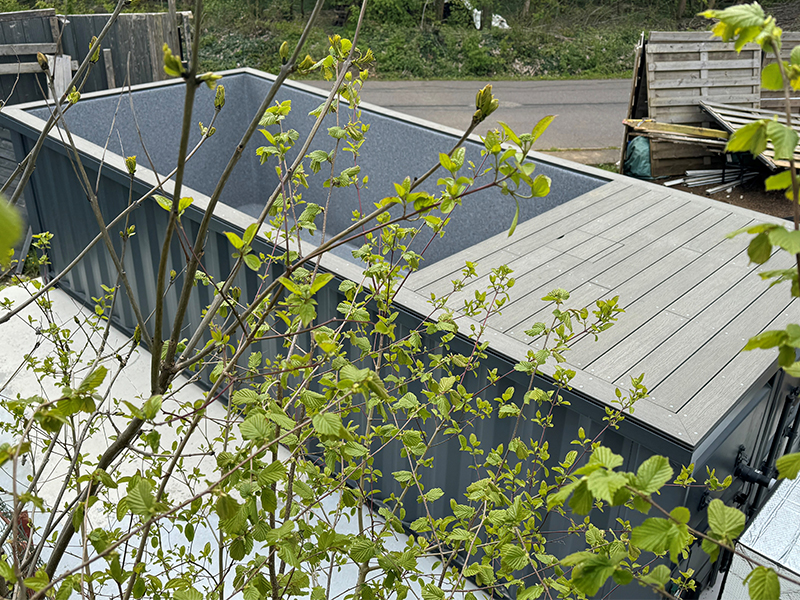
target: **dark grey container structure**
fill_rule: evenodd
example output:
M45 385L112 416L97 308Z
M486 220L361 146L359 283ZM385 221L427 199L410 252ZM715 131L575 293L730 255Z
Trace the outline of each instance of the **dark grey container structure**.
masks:
M577 374L566 406L559 407L547 436L554 460L567 454L580 426L590 437L604 429L605 408L613 403L616 388L626 389L631 376L644 372L653 396L639 403L618 429L605 431L602 441L633 467L655 453L668 456L676 469L694 462L701 483L708 465L720 479L736 471L737 461L770 474L776 457L796 446L797 397L791 393L798 381L783 376L772 352L740 353L746 339L762 330L800 321L800 308L783 287L768 289L746 257L746 239L724 240L725 233L768 218L760 214L534 153L537 171L553 178L551 195L526 204L514 237L506 237L514 207L499 193L464 202L443 239L435 239L426 253L424 266L395 298L400 308L398 335L416 327L431 312L425 298L445 291L465 260L478 261L481 280L459 295L460 299L485 283L490 267L509 263L517 279L512 302L488 323L489 356L481 368L509 374L481 395L493 399L511 385L520 398L530 382L512 367L532 346L522 331L552 310L539 299L556 286L571 290L573 307L618 295L627 314L597 342L580 341L567 359ZM174 167L184 91L181 81L135 86L131 94L114 91L88 94L69 111L67 120L91 179L100 171L100 198L107 222L127 206L130 180L122 156L139 155L133 195L143 194ZM362 208L392 193L392 182L421 174L458 139L458 132L366 104L361 119L372 127L358 163L371 182L361 197ZM50 133L30 183L28 206L34 230L53 232L52 269L59 272L98 234L95 220L76 180L59 131ZM196 199L181 220L192 237L211 189L273 77L246 68L224 74L228 100L217 124L217 132L188 165L185 194ZM246 150L214 218L203 261L211 275L225 274L233 259L224 231L242 232L253 220L277 181L273 167L259 165L254 143ZM131 213L137 230L127 254L126 270L145 314L152 309L158 256L168 213L150 200ZM63 280L63 288L85 302L115 280L114 268L99 246ZM453 497L463 492L473 476L455 440L438 446L434 467L424 477ZM0 124L10 129L20 159L33 145L50 110L44 102L2 110ZM292 101L292 114L284 123L304 135L312 123L306 115L324 101L319 91L297 83L287 83L276 99ZM701 489L671 487L659 499L666 505L686 504L696 515L692 525L703 528L703 508L709 499ZM738 477L722 497L752 511L765 502L765 490ZM335 189L328 221L331 232L346 228L359 199ZM345 249L324 259L322 266L340 279L361 279L361 270ZM507 441L513 424L509 419L476 422L475 431L485 446ZM642 516L624 509L607 509L594 520L598 527L614 528L617 517L638 521ZM318 298L320 317L333 316L341 297L332 283ZM715 575L699 548L680 567L693 566L704 583ZM211 121L213 93L204 89L199 92L195 121ZM552 550L562 555L580 549L580 540L553 535ZM261 282L248 270L238 281L244 297L253 297ZM196 324L209 296L200 287L186 320ZM615 597L639 598L650 593L634 587L601 590ZM123 329L132 330L136 321L124 304L114 320ZM386 454L378 467L386 473L406 467ZM322 204L327 190L312 186L305 199ZM569 523L552 515L544 530L562 531ZM480 141L472 138L466 146L469 160L479 158ZM519 436L538 439L540 431L524 421ZM135 126L137 120L154 167L149 169ZM172 267L179 269L183 256L176 240L172 250ZM167 320L175 308L177 292L172 287L167 296ZM451 346L469 352L470 340L459 336ZM409 503L407 519L416 519L417 504ZM391 480L381 486L384 495L396 491ZM256 250L268 250L263 238ZM278 351L265 343L263 352Z

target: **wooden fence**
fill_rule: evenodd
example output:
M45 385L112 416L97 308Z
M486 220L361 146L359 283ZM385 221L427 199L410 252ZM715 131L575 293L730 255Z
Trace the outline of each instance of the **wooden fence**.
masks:
M710 32L652 32L635 64L643 63L642 68L634 71L633 90L646 90L646 93L632 93L629 118L645 117L664 123L698 126L708 128L717 126L706 112L701 109L700 102L723 103L749 109L775 109L782 94L760 89L762 67L774 60L756 44L747 44L739 54L732 44L712 38ZM652 176L665 176L681 174L686 169L720 165L724 158L720 153L697 145L651 140L650 151ZM800 42L800 33L785 32L783 49L784 59L788 59L792 47ZM627 145L630 133L626 127L623 148ZM800 107L800 97L794 99L795 108Z
M0 13L0 97L6 105L39 100L48 96L47 83L36 60L37 51L53 57L64 56L70 59L57 59L51 63L67 68L67 81L88 52L92 37L98 35L111 15L57 15L53 9ZM95 91L121 86L127 83L132 85L166 79L162 66L162 47L165 42L186 61L188 57L191 22L190 13L181 12L173 15L166 13L129 13L120 15L105 37L100 62L90 70L83 91Z
M736 53L733 44L711 39L709 32L652 32L645 48L647 76L648 117L659 122L712 127L710 118L699 105L699 101L713 101L758 108L760 101L761 48L755 44L748 44L740 53ZM682 173L688 168L715 165L723 160L719 153L691 144L681 144L651 140L651 170L654 175L674 175Z
M47 55L57 94L62 94L78 66L88 53L92 37L99 35L111 15L57 15L54 9L0 13L0 99L4 105L41 100L50 96L47 81L37 60L37 52ZM176 55L187 62L191 41L191 12L131 13L119 15L103 40L101 58L88 72L83 91L88 92L167 79L163 66L163 44L167 43ZM17 160L7 130L0 128L0 182L4 182L17 166ZM20 207L25 208L24 195Z

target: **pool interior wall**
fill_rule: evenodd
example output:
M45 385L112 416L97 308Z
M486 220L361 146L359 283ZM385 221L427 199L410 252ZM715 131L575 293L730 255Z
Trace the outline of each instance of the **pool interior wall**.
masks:
M86 98L70 108L66 119L72 133L122 156L136 155L139 166L150 167L149 159L159 174L169 173L176 165L185 92L184 84L172 84ZM340 232L352 223L353 210L370 211L381 198L395 195L393 183L416 178L438 162L438 153L450 151L458 137L453 134L415 123L370 107L362 109L361 122L371 125L358 157L339 151L335 171L358 164L361 168L360 176L369 176L369 182L359 193L354 187L333 189L327 217L328 236ZM185 185L209 196L238 142L272 83L270 76L247 71L225 75L226 103L215 124L216 132L186 166ZM515 212L514 200L495 189L464 198L463 206L454 211L445 236L434 240L425 252L425 267L509 228ZM222 196L223 203L256 217L278 183L275 157L262 166L255 150L268 142L257 132L235 169ZM601 178L538 160L535 174L545 174L553 180L549 196L520 201L520 221L524 221L579 196L607 182ZM315 121L309 114L326 99L323 94L287 83L277 94L276 101L291 100L292 110L282 127L299 131L301 145ZM214 92L202 85L196 97L189 148L199 141L201 134L198 122L208 125L214 116ZM322 182L331 174L327 163L316 176L308 168L309 189L302 190L303 200L326 206L329 189ZM348 122L344 105L340 115L329 115L310 149L333 150L336 141L326 134L328 127ZM467 159L480 166L482 144L472 141L466 143ZM419 252L430 241L430 233L424 231L411 248ZM28 109L31 114L47 120L49 107ZM439 172L421 187L434 193ZM490 117L475 132L482 133L497 125ZM347 250L343 256L351 259Z

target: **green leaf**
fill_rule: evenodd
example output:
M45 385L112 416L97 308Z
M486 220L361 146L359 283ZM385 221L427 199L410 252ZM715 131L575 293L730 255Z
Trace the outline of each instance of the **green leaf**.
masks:
M739 536L744 529L745 525L745 515L739 510L733 507L726 506L724 502L718 499L713 499L708 508L708 520L709 526L718 539L723 539L732 541Z
M598 469L589 475L587 482L588 488L595 497L604 501L610 504L614 504L614 496L617 491L627 484L627 478L624 474L611 471L604 469Z
M153 197L156 201L162 208L168 212L171 212L172 208L172 200L161 195L154 195Z
M549 194L551 186L551 180L548 176L542 175L538 175L534 180L534 184L532 188L532 193L534 197L543 197Z
M341 127L336 126L328 128L328 134L332 137L336 139L344 139L348 136L346 130Z
M441 600L445 597L444 591L439 588L439 587L432 583L428 583L422 586L421 592L423 600Z
M153 395L143 404L142 411L147 420L152 420L156 417L162 406L163 398L161 395Z
M670 511L670 516L677 521L682 524L687 524L691 517L690 511L686 508L682 506L679 506Z
M258 480L259 484L265 487L279 482L283 478L286 473L286 467L280 460L276 460L261 471L258 476Z
M569 505L575 513L583 515L588 514L591 510L594 504L594 498L588 488L586 480L582 480L576 487L569 502Z
M223 522L231 519L237 515L240 509L240 506L236 500L227 495L223 495L218 498L215 507L216 513Z
M783 330L770 330L761 333L751 338L744 347L744 350L763 349L770 349L783 343L787 340L788 334Z
M353 560L359 563L365 563L372 559L375 555L375 546L372 541L364 538L357 538L352 545L350 549L350 555Z
M193 204L193 198L189 197L182 197L179 202L178 210L181 215L187 208Z
M513 570L519 570L524 568L530 564L530 560L528 552L523 547L512 544L506 544L501 547L501 559Z
M293 282L289 279L282 276L278 278L281 283L290 293L298 295L302 293L299 287Z
M538 584L530 587L525 587L521 584L517 587L516 594L516 600L535 600L539 598L544 592L544 587Z
M766 190L781 190L789 188L792 184L791 177L791 173L788 169L775 175L768 177L765 181Z
M800 470L800 453L793 453L784 455L777 459L776 465L779 475L779 479L796 479Z
M240 432L244 440L268 440L271 436L271 427L263 414L253 414L240 424Z
M15 207L9 205L4 198L0 197L0 266L7 268L10 263L13 256L13 249L22 236L23 228L22 221Z
M50 581L48 576L44 569L39 569L33 577L26 578L24 581L25 586L30 589L38 592L45 588L49 583Z
M746 124L734 132L728 140L726 147L726 152L750 152L754 155L759 155L766 149L767 143L767 123L770 121L762 119Z
M703 539L701 545L703 551L707 553L712 563L716 561L719 555L720 551L720 546L713 541L707 539Z
M335 413L322 413L315 415L312 419L312 424L317 433L323 436L337 436L341 434L342 424L340 415Z
M588 553L584 553L589 555L573 568L571 579L577 588L588 596L594 596L605 583L608 578L612 576L616 569L616 565L607 557Z
M658 587L663 587L669 581L671 574L670 569L665 565L661 564L652 569L649 573L641 578L643 582L649 583Z
M678 524L666 519L656 518L648 518L641 525L633 529L631 539L634 545L641 549L650 551L659 554L669 551L671 560L677 563L680 551L688 545L692 538L685 524Z
M780 583L777 574L772 569L762 566L758 566L751 571L744 581L748 585L748 589L751 600L780 600Z
M105 378L107 373L107 368L103 366L99 366L82 381L78 390L79 394L87 394L96 390L101 385Z
M748 255L751 261L756 264L763 264L770 258L772 250L772 246L767 233L762 232L755 236L751 241L748 247Z
M796 66L800 66L800 45L793 47L790 56L790 61L791 65Z
M636 482L637 489L646 494L651 494L657 491L673 477L673 471L666 456L654 455L642 463L637 471Z
M141 481L128 492L127 503L131 512L139 516L148 517L155 511L155 500L153 496L151 487L149 483L145 481Z
M533 128L531 134L533 142L540 137L546 130L555 118L555 115L549 115L542 118Z
M245 265L253 271L258 272L260 269L262 264L260 258L255 255L251 253L244 256L243 259Z
M243 242L249 246L252 242L255 237L256 233L258 229L258 223L256 222L248 226L245 231L242 238Z
M516 134L507 124L499 120L498 123L504 130L508 138L515 142L518 145L522 144L521 143L520 139Z
M449 155L444 153L439 153L439 161L442 167L448 171L452 172L456 172L455 166L452 162Z
M7 563L5 558L0 559L0 576L7 582L12 585L16 583L17 579L13 568Z
M783 90L783 79L781 73L779 63L773 63L766 66L762 69L761 82L762 87L771 90Z
M173 596L175 600L204 600L204 596L199 591L192 587L189 587L184 589L179 589L174 592Z
M737 28L757 27L763 25L766 19L765 13L759 4L755 2L751 4L744 4L730 7L724 10L708 10L700 14L708 19L718 19L725 24L732 27Z
M229 241L237 250L241 250L244 245L244 241L236 234L232 232L224 232Z
M767 135L774 147L775 158L788 160L792 158L800 136L797 131L778 121L774 120L770 120L767 124L766 129Z
M320 290L332 280L334 276L332 273L321 273L315 277L310 289L311 294L314 294Z

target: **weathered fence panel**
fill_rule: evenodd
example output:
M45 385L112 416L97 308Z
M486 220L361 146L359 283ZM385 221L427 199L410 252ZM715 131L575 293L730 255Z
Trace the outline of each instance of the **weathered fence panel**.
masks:
M58 54L59 29L58 20L54 9L47 9L12 13L0 13L0 96L6 104L42 99L47 97L47 81L36 60L36 53L51 54Z
M73 72L88 53L92 37L99 35L109 18L109 14L59 16L51 9L0 14L0 96L7 105L38 100L48 96L47 82L36 60L37 51L47 55L69 55L73 61L70 66ZM180 12L172 19L168 13L127 13L119 15L104 41L101 61L89 71L83 91L87 92L103 90L128 83L132 85L167 79L162 67L162 47L165 42L184 60L188 58L191 15L187 12Z
M733 44L711 39L709 32L652 32L646 46L648 116L656 121L710 127L710 120L699 105L699 101L715 101L755 108L760 105L761 48L755 44L748 44L740 53L736 53ZM721 161L719 153L694 145L651 140L651 169L654 175L672 175L700 165L711 165Z

